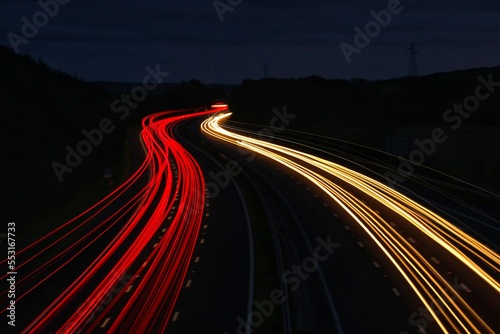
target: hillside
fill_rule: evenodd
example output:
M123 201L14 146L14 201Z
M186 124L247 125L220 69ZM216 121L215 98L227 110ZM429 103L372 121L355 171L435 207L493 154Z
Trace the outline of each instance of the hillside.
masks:
M2 127L2 159L1 170L3 190L7 198L6 209L10 219L28 223L41 220L48 215L64 209L76 196L90 185L102 183L103 168L113 167L123 159L123 148L125 129L120 127L106 137L72 172L64 172L61 183L51 165L55 160L65 165L68 145L76 149L76 145L85 138L81 131L95 129L104 117L114 118L110 110L111 95L105 91L89 85L71 76L51 69L40 61L36 61L30 57L17 55L8 48L0 47L0 102Z
M394 79L385 81L345 80L329 80L316 76L298 79L278 79L246 80L231 94L229 102L236 113L233 117L238 120L265 123L271 114L272 109L287 105L289 112L302 115L300 127L310 127L321 131L342 130L350 127L377 126L392 128L400 126L430 125L439 123L445 110L452 107L454 103L462 103L467 95L474 95L476 87L479 83L478 77L483 76L486 80L490 74L500 83L500 67L435 74L423 77ZM470 125L483 125L495 122L500 125L500 113L489 112L470 118ZM497 111L500 106L500 90L481 103L481 109Z
M403 78L373 82L362 80L329 80L316 76L298 79L280 79L244 80L240 86L206 85L196 80L172 84L162 84L125 120L117 122L117 115L112 113L111 102L120 94L134 88L134 83L87 83L75 77L50 69L47 65L28 56L17 55L8 48L0 47L0 103L2 122L2 182L8 200L6 204L8 219L30 222L45 221L60 212L67 218L89 203L79 203L80 199L93 200L110 191L109 183L103 177L103 169L112 168L117 178L126 168L125 135L128 128L137 124L145 114L165 109L196 107L222 99L226 100L234 113L232 120L268 125L274 115L273 109L281 110L286 106L288 114L298 115L287 125L287 129L295 129L344 139L382 149L388 150L388 138L403 136L410 139L405 155L412 149L411 144L415 138L424 138L436 127L451 127L444 117L447 110L474 94L479 83L478 77L500 81L500 67L437 74L416 78ZM500 88L483 100L471 116L463 119L448 141L440 146L436 154L426 161L426 166L439 169L500 193L500 157L494 153L500 142ZM64 164L68 153L67 147L76 149L78 144L87 138L82 131L96 129L104 118L108 118L117 125L71 172L64 172L61 180L53 168L54 161Z
M500 67L495 67L435 74L423 77L394 79L385 81L345 80L329 80L316 76L298 79L278 79L246 80L230 95L228 101L234 114L232 120L268 125L274 116L273 109L281 110L286 106L287 113L297 116L287 124L287 129L304 131L338 138L391 152L393 138L403 138L406 142L402 151L393 153L407 157L415 147L414 140L429 137L434 128L443 128L449 135L447 141L440 145L433 156L426 160L425 166L438 169L496 192L500 194L500 157L495 153L500 143L500 86ZM459 115L454 110L454 104L471 103L473 111ZM478 86L482 86L478 92L488 97L481 99L475 97ZM484 87L484 83L489 81L494 83Z

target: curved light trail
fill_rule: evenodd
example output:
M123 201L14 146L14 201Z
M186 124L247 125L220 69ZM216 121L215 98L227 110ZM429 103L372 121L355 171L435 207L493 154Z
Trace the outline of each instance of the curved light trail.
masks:
M481 279L497 300L500 299L500 284L496 278L500 272L500 256L437 214L382 183L350 169L313 155L293 149L229 131L219 124L232 113L224 112L213 116L202 123L201 128L208 135L266 156L280 163L300 174L318 186L358 224L392 263L427 309L443 332L462 333L494 333L490 327L420 252L385 219L376 211L345 189L344 184L352 186L358 191L371 198L399 216L401 220L417 229L431 241L435 243Z
M21 333L37 333L46 332L58 323L57 333L91 332L103 328L108 332L153 333L164 332L183 284L197 239L203 214L205 195L204 179L199 166L192 156L174 139L173 128L180 122L188 118L206 115L225 108L221 105L216 105L207 111L187 110L161 112L147 117L143 120L141 136L143 146L146 152L146 159L137 171L119 187L102 200L84 212L17 253L18 271L24 272L17 284L16 302L21 302L32 293L40 293L49 279L62 273L73 275L71 280L44 310L23 329ZM1 301L5 303L7 291L3 291ZM94 257L86 261L90 248ZM94 248L103 245L97 253ZM79 273L68 273L76 269Z

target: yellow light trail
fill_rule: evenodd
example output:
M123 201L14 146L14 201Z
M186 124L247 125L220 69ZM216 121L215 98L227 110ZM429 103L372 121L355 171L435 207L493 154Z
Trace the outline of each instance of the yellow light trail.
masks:
M232 114L228 112L215 115L203 122L201 126L203 132L214 137L238 146L248 149L272 159L302 175L320 188L349 215L353 218L394 265L433 317L438 325L444 332L477 333L495 333L488 325L468 304L458 293L434 268L425 257L373 209L332 180L337 179L349 184L386 207L419 230L466 266L479 277L500 297L500 284L488 271L500 274L500 256L492 250L470 236L442 217L384 184L362 174L322 158L300 151L226 130L219 123Z

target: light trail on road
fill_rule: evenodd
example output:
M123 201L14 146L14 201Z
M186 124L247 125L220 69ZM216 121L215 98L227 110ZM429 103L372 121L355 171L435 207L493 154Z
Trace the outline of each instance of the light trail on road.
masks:
M201 128L206 134L263 155L295 171L311 181L321 189L351 217L368 235L399 272L432 316L437 325L445 332L476 333L494 333L493 330L421 253L414 245L405 238L378 212L340 185L348 184L364 195L376 201L400 217L403 221L417 229L427 238L441 247L444 252L455 259L482 280L491 293L488 298L500 299L500 284L496 278L500 272L500 256L495 252L473 238L442 217L384 184L355 171L332 162L310 154L226 130L220 123L232 114L227 111L213 116L202 123Z
M195 160L174 138L173 129L178 123L189 118L210 114L224 108L218 105L204 111L194 110L179 110L156 113L143 119L141 136L146 158L140 168L126 181L109 195L81 214L17 253L19 271L29 269L17 283L17 304L28 298L52 278L100 241L105 247L85 266L72 265L79 270L61 291L43 311L24 328L20 333L40 333L54 327L54 320L58 324L57 333L91 332L98 330L113 332L148 333L164 332L171 317L175 303L183 285L200 229L205 202L205 185L201 169ZM149 182L141 187L139 181L149 177ZM3 291L1 301L5 303L7 292ZM107 241L99 240L105 236ZM7 308L2 308L3 315Z

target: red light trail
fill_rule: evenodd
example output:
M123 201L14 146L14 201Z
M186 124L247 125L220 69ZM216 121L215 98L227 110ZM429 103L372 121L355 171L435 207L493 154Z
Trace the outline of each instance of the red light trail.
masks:
M16 303L21 302L35 292L42 289L52 277L65 272L67 265L78 270L61 290L37 317L23 329L21 333L41 333L58 326L57 333L91 332L100 328L112 332L132 332L137 333L164 332L183 284L199 233L205 201L205 186L201 169L195 160L174 138L173 129L179 122L225 109L223 105L214 105L209 111L179 110L156 113L143 119L141 137L147 158L132 176L105 198L78 216L59 227L18 252L18 271L23 273L17 283ZM97 246L103 245L92 259L81 259ZM1 300L5 303L7 291L2 291ZM75 265L74 261L84 261L85 265ZM149 174L149 180L146 185L142 185Z

